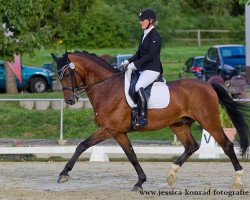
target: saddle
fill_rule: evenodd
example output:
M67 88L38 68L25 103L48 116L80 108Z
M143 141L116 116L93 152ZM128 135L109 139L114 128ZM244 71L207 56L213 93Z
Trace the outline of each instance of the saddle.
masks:
M168 106L170 99L170 95L168 85L167 85L165 80L163 79L162 78L163 82L154 82L152 87L151 88L149 98L147 102L148 102L148 109L160 109L165 108ZM124 91L126 99L127 102L130 107L133 108L137 107L136 103L138 102L136 101L134 101L131 97L129 93L131 81L131 76L132 72L129 70L128 69L125 73L124 84ZM131 94L132 96L136 93L132 92L132 91L135 91L135 89L131 89ZM134 86L130 88L134 88L136 84L136 83L135 79L132 84L134 85ZM138 76L137 79L138 81Z
M137 102L137 95L135 91L135 87L140 75L140 73L136 70L132 72L131 77L130 85L128 93L131 98L136 105ZM146 94L147 103L151 94L151 90L154 83L157 82L164 82L164 80L161 75L156 79L156 80L144 89L144 90Z

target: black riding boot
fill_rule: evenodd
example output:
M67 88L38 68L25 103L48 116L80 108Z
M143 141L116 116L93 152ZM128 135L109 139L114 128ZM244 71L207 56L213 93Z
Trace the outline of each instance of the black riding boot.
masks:
M138 116L135 126L146 126L148 124L147 117L147 102L146 95L144 90L145 89L141 87L138 91L137 93L138 95L138 100L137 104L138 108Z

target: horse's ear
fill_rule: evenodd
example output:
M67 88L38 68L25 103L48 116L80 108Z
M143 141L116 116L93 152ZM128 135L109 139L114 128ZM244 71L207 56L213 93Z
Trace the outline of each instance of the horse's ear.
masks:
M58 59L54 53L51 53L52 58L53 58L57 63Z
M68 55L69 53L66 49L65 52L64 57L65 55L68 59Z

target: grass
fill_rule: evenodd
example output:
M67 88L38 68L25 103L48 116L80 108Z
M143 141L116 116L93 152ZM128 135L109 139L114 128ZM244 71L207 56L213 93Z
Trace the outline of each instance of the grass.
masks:
M18 102L2 102L0 109L1 114L0 117L0 137L10 137L20 139L58 139L60 131L60 111L56 110L50 109L46 111L30 110L25 109L20 107ZM93 124L92 116L93 111L90 109L80 110L76 110L64 109L64 138L86 138L93 132L98 128Z

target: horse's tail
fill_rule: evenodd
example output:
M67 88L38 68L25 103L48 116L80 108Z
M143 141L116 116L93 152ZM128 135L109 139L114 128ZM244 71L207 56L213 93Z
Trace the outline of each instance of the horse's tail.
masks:
M211 83L213 88L216 92L219 99L221 105L223 109L225 109L227 113L235 127L239 136L239 141L242 155L245 155L248 150L249 146L249 138L248 140L249 134L249 129L245 120L246 117L248 117L246 111L250 108L246 108L248 107L242 103L234 101L229 95L225 89L220 85L215 83Z

